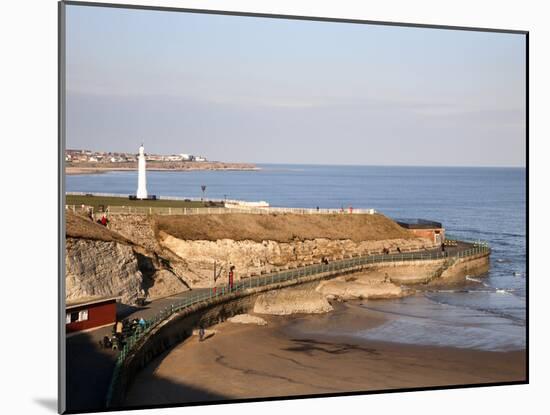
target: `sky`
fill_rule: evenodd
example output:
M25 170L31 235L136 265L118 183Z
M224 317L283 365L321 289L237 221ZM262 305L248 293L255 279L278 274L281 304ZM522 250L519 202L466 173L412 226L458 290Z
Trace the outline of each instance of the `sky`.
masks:
M525 166L526 126L525 35L233 16L67 5L66 60L67 148L134 153L143 141L147 153L204 155L210 160L238 162L363 165L506 166Z

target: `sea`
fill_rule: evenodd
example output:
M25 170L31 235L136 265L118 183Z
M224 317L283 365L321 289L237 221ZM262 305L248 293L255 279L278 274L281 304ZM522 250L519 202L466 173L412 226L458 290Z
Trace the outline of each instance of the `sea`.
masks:
M206 197L212 199L234 199L252 201L266 201L272 206L315 208L371 208L392 218L420 218L442 222L447 235L464 240L487 241L492 249L490 270L485 276L468 276L463 285L437 289L421 288L417 294L403 299L367 301L361 306L387 317L387 322L377 327L354 331L351 335L366 339L421 345L445 346L495 351L521 350L526 348L527 253L526 248L526 168L355 166L260 164L258 171L151 171L147 173L148 193L161 196L202 197L201 186L206 186ZM99 174L66 176L66 191L71 192L135 194L138 172L110 172Z

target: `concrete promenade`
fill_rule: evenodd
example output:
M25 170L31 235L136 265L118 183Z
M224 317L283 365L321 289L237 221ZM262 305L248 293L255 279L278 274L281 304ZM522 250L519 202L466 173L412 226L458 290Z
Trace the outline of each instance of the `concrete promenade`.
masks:
M116 350L100 349L99 342L105 336L111 336L112 325L85 332L72 335L67 338L67 407L71 410L99 410L105 407L105 400L118 353ZM187 299L192 295L209 290L205 288L184 292L150 302L142 307L119 305L117 311L117 319L130 318L128 319L139 318L150 319L171 305Z
M94 330L74 335L67 338L67 408L71 411L88 411L101 410L105 408L105 399L107 395L118 352L100 348L99 342L105 335L110 336L112 327L104 327ZM162 310L190 299L198 294L210 292L210 288L196 289L153 301L142 307L120 305L117 314L117 319L130 318L142 318L149 320L159 314ZM405 254L388 254L382 257L388 260L397 260L420 254L435 254L440 253L441 249L433 249L403 253ZM446 252L449 257L455 257L471 248L472 244L460 243L456 246L446 248ZM246 279L246 281L263 278L259 276Z

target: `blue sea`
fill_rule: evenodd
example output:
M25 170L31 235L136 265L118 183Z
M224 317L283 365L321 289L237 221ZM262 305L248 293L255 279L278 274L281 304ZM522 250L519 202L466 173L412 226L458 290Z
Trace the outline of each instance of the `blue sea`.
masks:
M488 241L492 248L491 267L487 276L471 278L460 288L421 291L418 295L399 300L366 302L364 306L372 312L383 313L391 318L382 326L355 333L359 337L397 342L493 350L515 350L525 348L526 319L526 172L524 168L403 167L363 166L280 165L259 165L260 171L225 171L147 172L148 193L164 196L202 197L201 185L206 185L206 197L214 199L234 199L269 202L271 206L338 208L343 207L372 208L392 218L423 218L442 222L448 234L462 239ZM102 174L66 176L66 191L132 194L136 192L137 172L111 172Z

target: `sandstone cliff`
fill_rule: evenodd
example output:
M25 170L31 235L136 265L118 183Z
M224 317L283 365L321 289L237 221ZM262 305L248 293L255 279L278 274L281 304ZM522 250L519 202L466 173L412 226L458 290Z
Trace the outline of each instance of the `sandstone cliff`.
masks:
M188 287L172 268L169 261L157 254L151 240L139 237L139 229L145 232L146 227L140 227L138 223L130 221L127 228L136 230L135 234L123 235L91 221L84 217L67 212L66 235L66 300L73 300L95 296L119 296L123 303L133 304L138 297L144 296L150 299L166 296L187 290ZM142 241L142 245L133 241Z
M111 215L106 228L83 217L67 212L67 296L71 299L93 295L120 295L125 302L132 302L142 294L151 299L166 296L192 288L212 286L216 277L216 285L225 284L230 265L235 267L235 281L242 277L320 262L324 257L330 261L352 256L381 252L384 248L394 250L398 247L403 251L434 246L430 241L416 237L382 215L249 215L240 213L220 215L156 216L138 215Z
M124 303L134 303L138 296L144 296L143 283L143 275L139 269L137 260L134 252L130 246L117 242L68 238L66 242L66 300L76 300L83 297L102 296L120 296Z
M277 242L270 240L259 242L248 240L237 241L230 239L225 239L213 241L201 240L182 240L160 231L158 237L161 245L173 253L183 262L186 269L186 281L192 286L203 287L212 285L214 280L214 266L221 275L226 275L230 265L235 266L235 277L238 281L242 276L253 275L258 275L264 272L269 272L288 267L295 267L315 263L320 263L322 259L326 258L331 261L354 255L365 255L369 253L380 252L385 248L394 250L398 247L402 249L419 249L424 246L430 246L425 239L401 239L355 242L349 239L339 240L332 240L321 238L310 240L298 240L290 242Z

